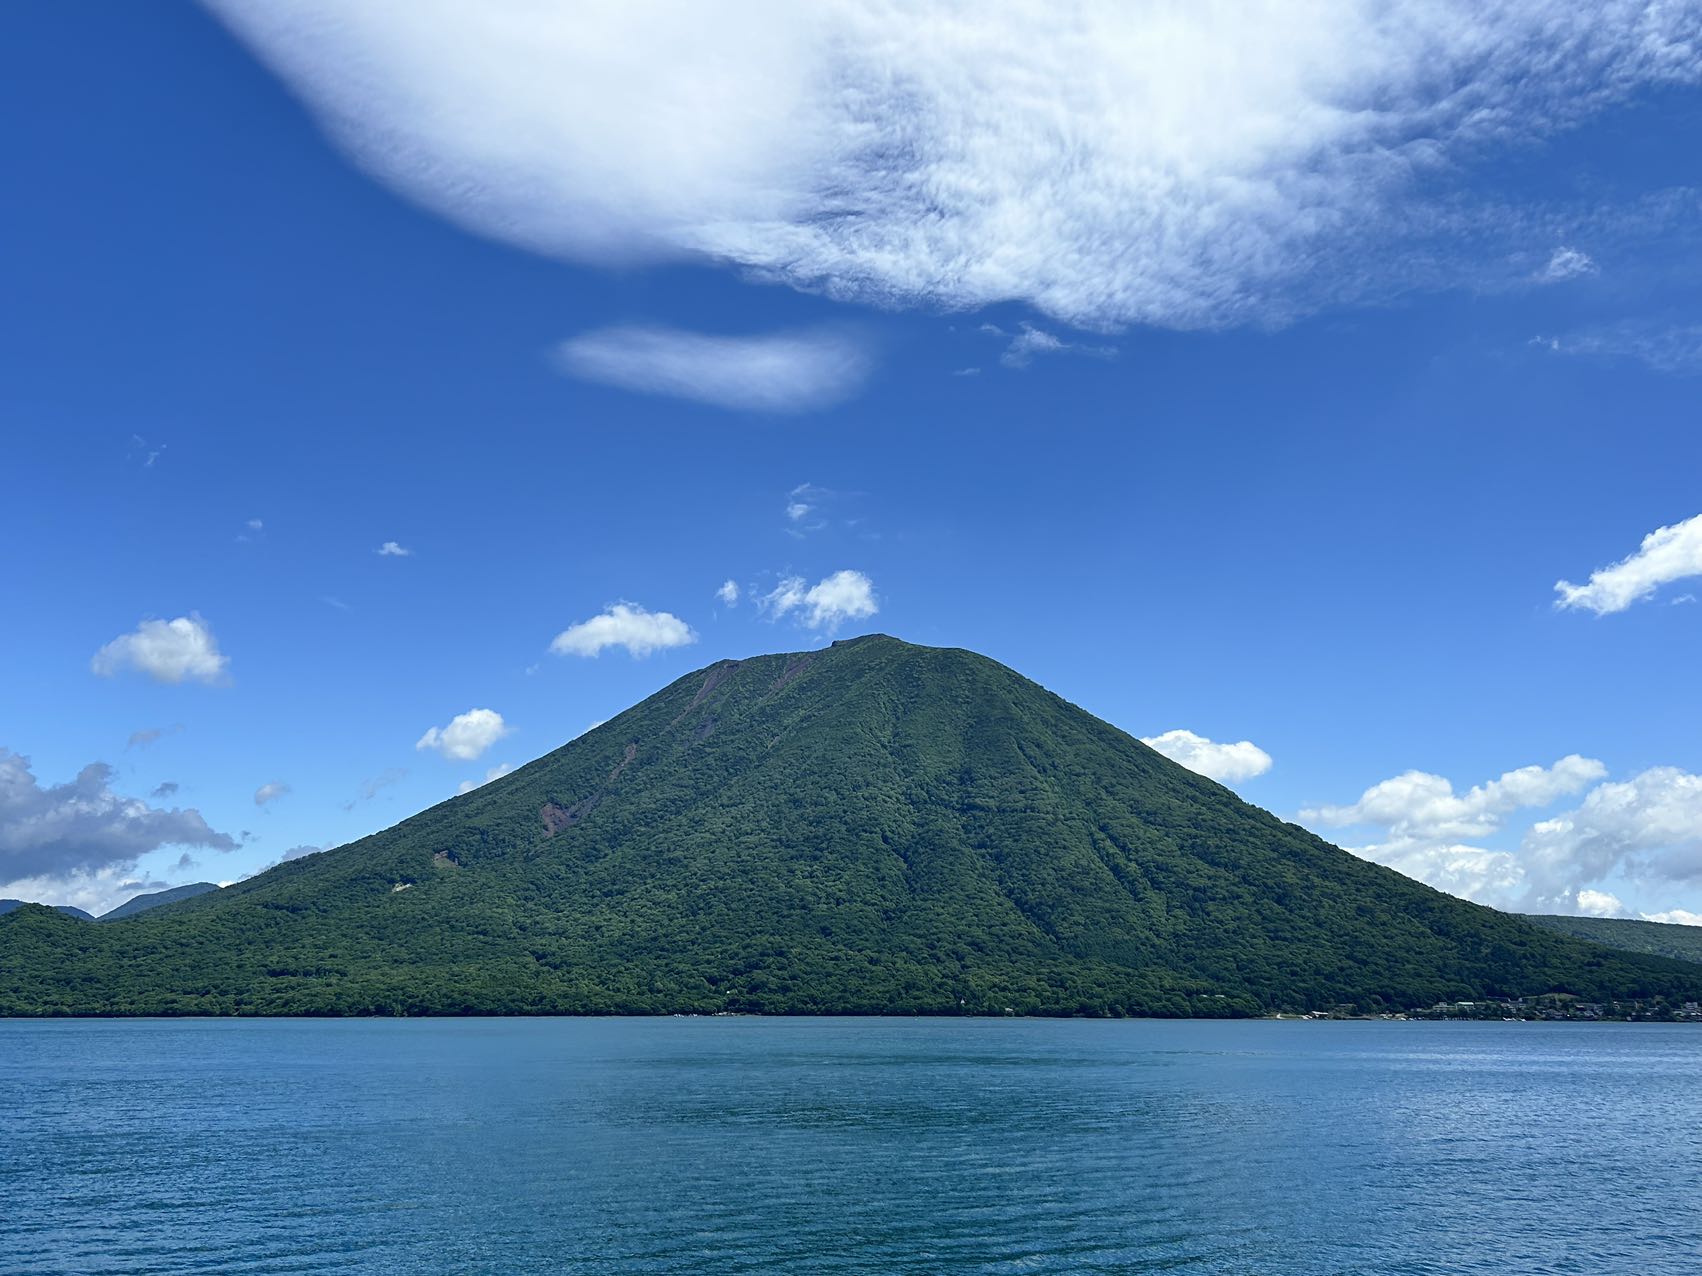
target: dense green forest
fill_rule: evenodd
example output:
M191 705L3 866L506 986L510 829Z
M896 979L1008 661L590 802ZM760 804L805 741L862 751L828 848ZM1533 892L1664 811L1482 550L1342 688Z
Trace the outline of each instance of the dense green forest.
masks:
M1702 967L1613 951L1445 895L1356 857L1264 812L985 657L872 636L820 651L722 662L687 676L585 736L509 775L353 844L286 863L247 881L98 927L31 905L0 918L0 1012L14 1014L369 1014L754 1012L1231 1015L1336 1007L1398 1009L1463 998L1567 992L1594 1000L1702 996Z
M1547 929L1621 950L1702 963L1702 926L1671 924L1629 919L1542 915L1531 915L1526 919Z

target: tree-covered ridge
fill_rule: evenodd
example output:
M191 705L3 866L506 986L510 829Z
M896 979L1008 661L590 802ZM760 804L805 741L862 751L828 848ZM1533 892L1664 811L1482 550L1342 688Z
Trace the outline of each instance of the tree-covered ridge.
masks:
M0 1012L27 1013L646 1013L691 1011L1220 1015L1328 1007L1405 1008L1465 997L1571 992L1594 999L1702 995L1702 970L1609 951L1436 892L1287 825L985 657L872 636L817 651L721 662L680 679L606 724L505 777L351 845L286 863L250 880L109 926L80 926L37 907L0 919Z
M1526 919L1543 928L1624 951L1654 955L1702 964L1702 926L1675 924L1630 919L1540 915L1529 915Z

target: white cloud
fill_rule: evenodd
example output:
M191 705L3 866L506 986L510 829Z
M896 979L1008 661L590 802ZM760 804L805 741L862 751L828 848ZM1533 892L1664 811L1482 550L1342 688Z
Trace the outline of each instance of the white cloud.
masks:
M1427 842L1422 837L1394 837L1380 844L1345 848L1362 857L1384 865L1409 877L1456 896L1503 908L1514 907L1524 880L1518 857L1511 853L1464 844Z
M1544 807L1606 775L1603 763L1574 754L1562 758L1551 767L1526 766L1457 795L1446 777L1413 770L1371 786L1352 805L1312 807L1301 812L1301 819L1333 827L1382 826L1399 838L1411 837L1429 841L1486 836L1500 829L1507 814L1521 807Z
M724 262L767 278L864 301L969 308L1015 299L1082 327L1143 323L1186 327L1285 318L1322 304L1460 276L1513 255L1521 240L1491 244L1516 181L1495 192L1497 156L1565 128L1649 84L1696 81L1697 6L1648 0L1515 0L1494 6L1427 0L1164 4L1114 0L980 4L861 0L707 6L684 0L609 0L562 6L497 0L207 0L316 111L325 130L366 170L464 228L550 256L604 262L682 258Z
M1702 374L1702 325L1670 323L1646 320L1628 320L1614 324L1581 330L1563 335L1540 335L1532 338L1530 344L1555 354L1635 361L1655 371L1675 375Z
M1614 894L1587 888L1576 890L1575 905L1578 912L1584 915L1606 917L1622 917L1626 915L1626 910L1622 901Z
M1644 537L1637 552L1609 566L1595 570L1583 586L1563 580L1556 583L1557 608L1584 609L1602 615L1624 611L1634 603L1652 595L1660 586L1678 580L1702 575L1702 514L1673 525L1662 527Z
M733 579L729 578L723 582L716 592L717 600L730 607L738 604L740 597L740 587Z
M264 807L282 797L290 792L290 787L280 782L270 782L259 787L254 794L254 802L256 806Z
M787 506L785 511L788 519L794 522L801 520L811 512L812 508L809 504L799 501L791 501Z
M411 556L414 551L401 545L393 540L385 542L374 552L380 556L391 556L402 557Z
M1118 352L1112 347L1066 342L1052 334L1023 322L1020 332L1016 334L1000 357L1001 365L1013 369L1026 368L1038 354L1076 353L1101 358L1112 358ZM991 325L984 325L983 330L1000 332Z
M476 708L457 715L444 727L431 727L416 743L416 750L434 749L447 759L466 761L474 760L510 731L499 712L484 708Z
M572 376L639 392L680 397L735 410L784 413L828 407L854 393L866 377L871 363L862 346L845 335L827 331L782 333L740 337L715 336L655 327L616 327L590 332L563 342L557 349L558 364Z
M0 882L0 896L55 906L68 906L81 909L97 918L137 894L167 887L167 882L139 880L134 862L91 870L78 869L64 874L46 875Z
M1642 920L1672 924L1702 926L1702 914L1679 908L1659 912L1642 914Z
M197 809L155 808L139 799L125 797L113 791L114 769L102 763L90 763L70 782L43 788L34 777L27 758L0 747L0 883L130 867L143 855L167 845L201 846L226 852L237 849L237 840L209 827Z
M247 521L246 525L249 530L256 532L263 530L263 520L256 518L252 518Z
M1548 283L1562 282L1584 276L1598 273L1598 267L1590 256L1578 249L1562 246L1555 249L1547 264L1537 273L1536 278L1539 282Z
M134 632L121 635L102 647L91 660L91 670L99 676L110 677L125 669L132 669L146 674L158 682L177 684L190 680L212 683L221 682L228 666L228 659L220 652L214 634L198 613L168 621L150 619L142 621Z
M1533 895L1543 902L1564 899L1577 882L1596 882L1617 872L1645 882L1702 885L1702 776L1671 767L1654 767L1622 782L1603 783L1590 791L1578 808L1533 825L1522 840L1521 853Z
M457 795L464 795L494 780L511 773L514 769L512 763L504 763L487 770L483 778L479 780L465 780L460 783L457 790Z
M1626 781L1604 781L1605 769L1595 761L1570 754L1549 768L1525 767L1458 795L1443 777L1412 771L1372 787L1353 805L1320 807L1301 812L1301 819L1318 825L1382 827L1382 841L1347 849L1442 889L1495 906L1522 911L1628 916L1623 900L1602 885L1612 880L1646 892L1702 885L1702 777L1671 767L1653 767ZM1563 796L1589 789L1576 808L1529 825L1514 851L1491 850L1461 841L1500 833L1512 811L1550 806Z
M668 612L650 612L641 606L627 602L619 602L609 606L599 615L573 625L556 636L550 644L550 651L559 655L597 656L605 648L624 647L632 657L644 657L655 651L689 645L696 642L698 636L684 621Z
M1232 743L1219 743L1184 729L1175 729L1156 736L1141 738L1141 742L1188 769L1223 783L1228 784L1262 775L1272 767L1272 760L1269 754L1248 740Z
M860 571L840 570L809 587L801 576L785 577L760 603L775 619L793 613L798 622L811 629L824 629L831 633L847 620L868 618L878 612L879 605L871 579Z

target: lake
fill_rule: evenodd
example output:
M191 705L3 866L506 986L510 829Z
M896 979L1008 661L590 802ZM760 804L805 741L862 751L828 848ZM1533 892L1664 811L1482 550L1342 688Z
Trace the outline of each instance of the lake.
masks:
M1702 1239L1702 1031L1685 1025L809 1019L0 1021L0 1270L9 1273L1033 1273L1037 1272L1320 1273L1695 1273Z

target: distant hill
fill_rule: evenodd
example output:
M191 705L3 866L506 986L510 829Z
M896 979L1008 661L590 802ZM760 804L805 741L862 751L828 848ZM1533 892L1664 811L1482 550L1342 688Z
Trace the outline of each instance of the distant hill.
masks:
M66 916L81 920L95 920L92 914L72 906L60 905L52 906L54 910ZM0 916L25 906L29 902L15 899L0 899Z
M131 917L160 906L191 898L221 889L216 883L201 882L182 885L155 892L136 895L117 907L99 916L98 921L109 922Z
M1546 915L1528 915L1527 920L1546 929L1597 943L1622 951L1660 956L1702 964L1702 926L1685 925L1625 919Z
M1239 1015L1348 1006L1371 1010L1429 1006L1437 1001L1568 992L1593 1000L1702 995L1702 968L1603 948L1432 890L1281 821L986 657L871 636L815 651L721 661L682 678L612 720L517 771L351 845L289 861L249 880L110 926L82 927L39 907L0 917L0 1014L274 1014L649 1013L672 1012Z

